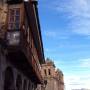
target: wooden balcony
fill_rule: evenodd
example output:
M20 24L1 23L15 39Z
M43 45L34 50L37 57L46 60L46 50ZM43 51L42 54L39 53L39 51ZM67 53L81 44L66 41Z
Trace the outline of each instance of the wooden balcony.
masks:
M11 62L17 66L15 67L20 67L18 68L22 70L22 73L24 70L24 74L27 74L29 78L30 78L36 82L37 83L42 83L42 77L40 73L41 73L41 68L38 55L36 49L34 45L33 38L31 42L30 40L30 44L29 42L28 44L27 37L24 32L23 29L20 33L20 43L16 45L5 45L7 46L6 49L7 49L10 62ZM22 63L19 63L20 62Z
M27 38L24 34L26 34L22 32L22 38L21 42L22 40L21 45L22 48L21 49L24 53L27 58L28 61L31 66L32 66L34 73L31 74L35 74L37 78L37 80L36 81L40 83L42 82L42 77L40 73L41 73L41 68L38 55L37 52L37 51L34 45L33 39L32 37L30 43L28 43Z

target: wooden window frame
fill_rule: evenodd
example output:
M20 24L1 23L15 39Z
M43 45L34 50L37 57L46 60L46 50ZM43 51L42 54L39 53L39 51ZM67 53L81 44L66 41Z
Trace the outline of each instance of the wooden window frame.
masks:
M17 29L17 31L20 27L20 14L21 16L20 12L20 8L12 8L14 9L9 9L8 24L8 29L11 30ZM18 20L17 18L18 16Z

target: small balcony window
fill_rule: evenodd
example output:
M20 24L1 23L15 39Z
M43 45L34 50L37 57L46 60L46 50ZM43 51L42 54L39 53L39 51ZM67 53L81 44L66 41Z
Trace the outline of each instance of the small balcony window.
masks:
M9 30L20 29L20 9L19 8L15 8L13 9L9 9L9 13L8 22L8 28Z
M20 10L18 9L16 9L16 15L19 16L20 14Z
M8 27L10 30L13 29L13 23L9 23L9 26Z
M19 22L20 20L20 16L15 16L15 22Z

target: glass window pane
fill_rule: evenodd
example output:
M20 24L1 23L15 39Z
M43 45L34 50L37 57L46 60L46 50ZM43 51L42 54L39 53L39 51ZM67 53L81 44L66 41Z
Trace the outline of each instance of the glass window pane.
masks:
M15 22L19 22L20 20L20 16L15 16Z
M15 23L15 29L19 29L19 23Z
M9 22L14 22L14 16L11 16L9 20Z
M9 11L10 13L9 14L14 16L15 12L13 9L10 9Z
M8 25L8 29L13 29L14 27L13 23L9 23Z
M20 16L20 9L16 9L16 15L19 16Z
M14 9L10 9L9 12L9 22L8 29L19 29L20 27L20 9L18 8L12 8Z

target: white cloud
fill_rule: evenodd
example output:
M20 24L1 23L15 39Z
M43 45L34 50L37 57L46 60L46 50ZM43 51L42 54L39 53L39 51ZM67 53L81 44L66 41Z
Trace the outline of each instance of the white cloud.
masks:
M79 67L80 68L80 70L83 70L83 71L80 71L80 73L78 71L77 74L76 73L74 74L74 73L69 73L70 70L68 70L68 73L64 73L65 90L80 89L82 88L90 89L90 84L89 83L90 83L90 73L88 71L90 70L88 68L90 68L90 58L87 58L87 59L79 59L76 66L76 64L74 64L75 61L72 61L72 64L71 65L73 64L73 66L75 66L76 68ZM64 62L59 62L59 61L56 61L56 64L60 66L60 63L61 65L64 64ZM84 72L84 68L86 68ZM86 70L87 69L87 71ZM81 73L81 72L83 72ZM71 66L72 67L72 66ZM83 69L82 69L83 68ZM72 70L72 69L71 69Z
M90 58L86 58L88 59L82 59L78 60L80 61L80 67L86 68L90 68Z
M88 36L89 34L90 36L90 0L67 0L69 1L65 0L59 0L55 1L53 5L54 9L58 12L60 12L60 15L63 14L67 16L65 17L69 19L68 24L69 22L69 29L71 29L73 33L84 35Z
M48 37L56 37L57 35L58 34L54 31L45 31L44 34Z
M63 61L59 60L55 60L54 62L57 67L60 68L60 65L63 65L65 63Z
M90 58L86 58L86 59L79 59L77 64L79 66L79 68L81 68L81 70L83 70L82 73L79 73L79 72L76 74L74 75L73 73L68 73L68 75L64 75L65 86L66 90L72 90L72 89L81 89L82 88L90 89L90 84L89 84L90 83L90 73L89 72L87 73L87 71L89 71L89 69L88 68L90 68ZM87 71L85 71L83 70L84 68L86 68L85 70L87 69ZM83 68L83 69L82 68Z
M90 45L86 44L75 44L71 43L73 44L68 43L70 44L67 43L65 44L59 44L58 48L66 48L67 49L68 48L73 49L77 49L86 48L90 48Z
M90 15L90 9L89 11L90 7L89 4L90 4L89 0L69 0L67 1L63 0L59 0L55 2L54 1L55 8L57 11L61 13L62 12L63 13L67 13L71 16L69 17L74 16L74 17L77 16L75 17L79 16L82 17L80 16L84 17L88 17L86 16L90 17L89 13Z
M57 52L57 48L52 48L54 49L50 48L46 48L44 49L46 53L56 53Z
M70 35L68 33L64 32L59 32L59 30L46 30L48 31L44 31L44 34L46 37L58 39L63 39L64 40L69 39Z
M90 75L87 76L86 74L86 76L82 75L83 76L77 75L72 75L68 76L65 76L65 80L64 78L65 82L65 86L66 90L78 89L85 88L90 89L90 84L89 86L90 80Z

